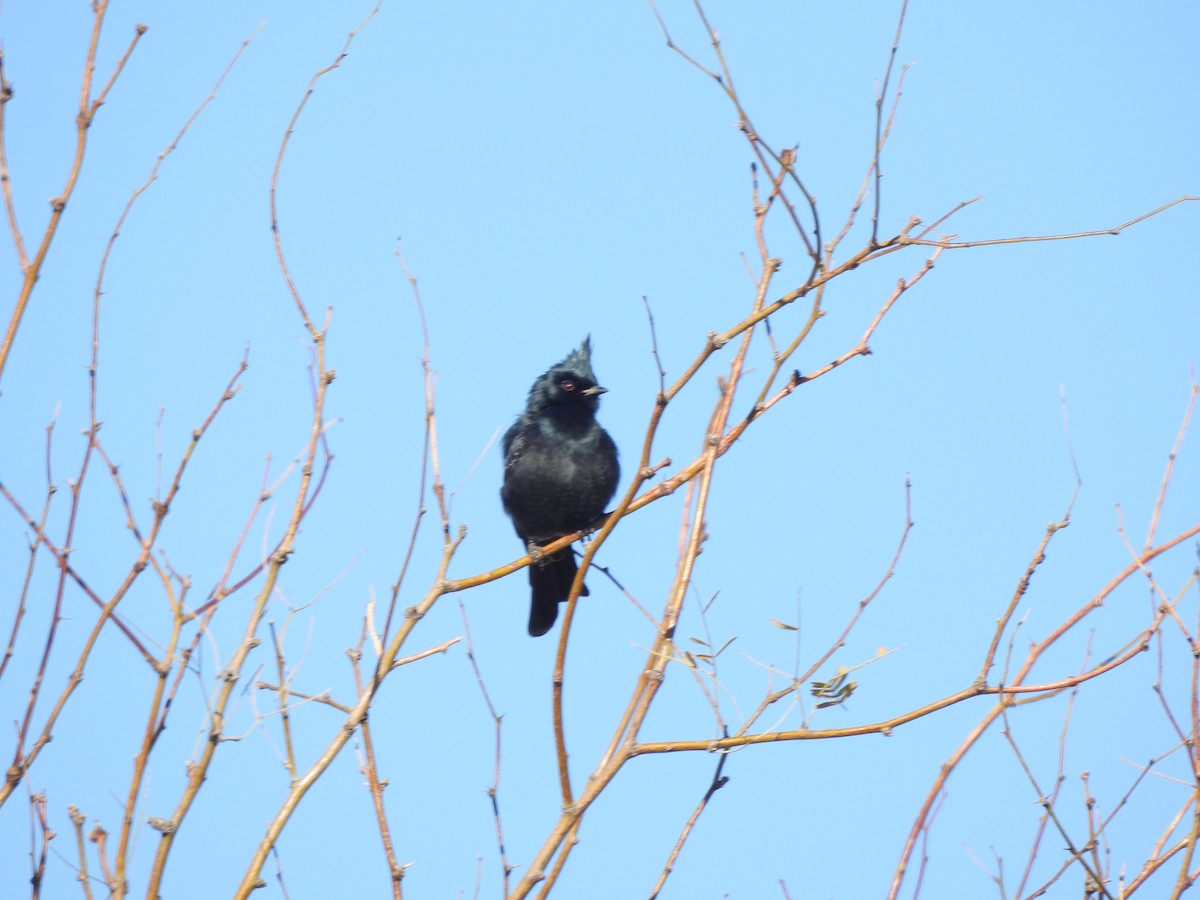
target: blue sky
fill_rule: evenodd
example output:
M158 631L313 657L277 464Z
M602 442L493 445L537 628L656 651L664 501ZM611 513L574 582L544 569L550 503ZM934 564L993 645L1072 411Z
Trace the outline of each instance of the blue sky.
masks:
M417 506L423 423L420 323L394 253L397 237L422 290L436 372L440 461L455 526L469 530L449 575L462 578L512 561L521 549L500 507L498 434L521 408L531 380L591 333L604 397L600 417L632 469L658 386L642 297L654 309L660 354L671 379L749 310L754 291L740 254L754 258L748 146L721 91L667 48L650 8L640 4L385 4L338 69L321 80L296 129L279 180L280 227L294 277L312 312L333 308L329 344L332 469L266 617L282 630L296 690L350 699L354 681L342 650L357 643L368 597L385 598L399 571ZM677 637L737 638L719 658L723 713L735 722L786 672L819 656L887 569L903 527L906 476L916 523L894 577L824 674L896 651L853 674L860 687L847 705L815 714L814 728L880 721L966 687L1047 524L1062 517L1076 484L1063 427L1063 395L1083 490L1021 605L1014 655L1047 634L1129 563L1116 508L1140 548L1189 396L1200 331L1197 204L1183 204L1116 236L954 251L898 302L863 357L800 389L753 426L717 469L705 548ZM123 206L248 36L254 40L122 227L104 282L98 386L101 435L141 524L149 521L160 448L167 477L249 347L242 388L202 440L158 545L201 598L219 579L268 469L275 482L309 433L308 342L274 260L267 194L280 139L313 73L332 61L368 4L113 4L96 66L104 80L140 21L150 26L91 129L85 165L0 384L0 481L32 510L45 500L45 427L55 415L49 535L65 534L68 486L83 452L93 289L103 250ZM1196 177L1199 10L1192 4L959 4L911 3L897 62L912 65L883 165L882 234L981 196L945 226L966 240L1108 229L1199 188ZM878 736L740 750L667 883L663 897L771 897L883 897L914 814L939 767L987 708L979 700ZM791 146L828 227L842 221L870 162L874 95L896 27L897 4L707 3L746 109L773 147ZM496 896L501 886L491 806L492 726L462 645L395 673L379 694L370 718L409 897ZM500 797L509 861L520 868L534 856L559 813L549 701L555 640L526 637L527 579L520 573L462 594L482 672L504 724ZM111 628L28 783L47 794L55 841L47 896L75 892L68 803L115 833L151 685L147 667ZM32 244L68 171L90 15L85 5L6 3L0 13L5 70L16 91L4 115L17 216ZM713 755L680 753L634 760L589 814L558 890L566 897L646 895L717 763ZM208 781L175 844L163 897L227 896L288 784L246 691ZM1038 820L1037 798L996 726L955 774L931 834L923 897L991 896L994 847L1013 886ZM1062 810L1077 840L1086 833L1079 773L1109 813L1146 763L1177 743L1152 691L1159 659L1154 651L1081 691L1070 716ZM290 897L386 896L387 879L369 800L351 745L310 793L278 844ZM601 755L654 638L645 620L599 572L577 614L567 671L567 729L577 790ZM155 753L139 816L169 816L204 727L204 701L240 636L252 595L240 592L217 620ZM810 372L853 346L899 277L911 277L928 254L914 248L839 278L795 364ZM661 608L675 563L683 491L624 520L598 558L650 610ZM118 587L137 551L112 483L100 466L88 475L72 561L102 596ZM1146 582L1132 580L1036 670L1050 682L1117 651L1149 618ZM1111 870L1137 867L1189 789L1155 776L1140 787L1108 833ZM56 586L53 561L43 556L0 701L7 722L22 717ZM698 454L728 350L667 410L654 455L681 465ZM673 666L642 735L647 741L713 736L712 713L683 667ZM1053 782L1066 698L1021 708L1012 729L1043 785ZM1 634L7 635L28 556L28 528L6 503L0 511ZM0 867L8 894L27 883L30 826L24 789L0 809ZM1193 433L1183 447L1157 532L1164 539L1196 524L1200 483ZM95 609L70 590L37 722L61 689ZM120 608L154 643L170 623L161 589L145 577ZM245 571L280 534L296 474L252 527L235 571ZM400 603L415 603L435 574L441 535L427 515ZM301 761L319 754L342 719L310 704L293 715ZM456 597L445 597L416 630L411 653L463 633ZM659 5L679 46L710 63L710 49L690 3ZM800 241L776 218L770 248L785 261L774 296L805 277ZM1188 653L1175 630L1163 644L1166 689L1186 713ZM1183 589L1196 562L1194 540L1153 567L1167 592ZM743 416L771 357L760 333L734 414ZM133 857L134 893L142 891L158 835L143 829ZM21 279L8 241L0 251L4 322ZM796 303L773 320L777 338L795 333L807 312ZM1057 868L1062 838L1050 837L1040 863L1043 880ZM1173 778L1189 777L1178 753L1162 764ZM1195 585L1179 611L1195 631ZM704 624L694 600L719 594ZM270 861L265 894L281 897ZM251 667L275 668L264 645Z

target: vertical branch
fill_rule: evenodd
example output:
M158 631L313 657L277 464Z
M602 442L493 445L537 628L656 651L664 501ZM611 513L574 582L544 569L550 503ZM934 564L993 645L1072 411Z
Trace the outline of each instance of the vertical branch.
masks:
M99 95L93 100L91 96L98 43L109 0L96 0L92 5L94 14L92 30L81 83L79 109L76 118L76 147L64 189L51 200L51 214L40 244L32 261L27 261L12 205L6 163L4 167L3 186L10 224L22 263L23 282L0 347L0 374L1 378L17 332L66 206L78 181L87 144L87 135L96 113L128 61L135 47L147 28L139 23L135 30L135 35ZM0 86L0 111L12 97L11 85L4 81ZM0 146L6 141L2 131L4 121L0 115Z
M279 175L289 142L298 121L320 78L338 67L348 54L350 46L356 35L375 14L383 2L379 0L375 6L355 29L349 33L341 51L331 64L317 71L312 78L286 129L272 173L269 192L269 201L272 237L281 273L304 324L315 344L320 345L323 336L314 325L291 275L285 256L279 228L277 202L277 189Z
M172 608L172 631L160 665L155 666L156 681L139 750L133 761L134 770L126 797L115 859L115 881L113 896L118 899L126 896L128 859L132 844L136 808L146 776L152 749L162 731L161 723L166 709L167 680L185 619L184 612L186 595L191 582L184 580L179 598L175 597L169 574L155 563L155 568L163 582L164 590Z
M1155 503L1146 541L1143 549L1148 550L1153 546L1167 491L1172 479L1174 468L1193 414L1200 388L1193 371L1189 400L1173 446L1169 454L1159 492Z
M486 706L493 721L495 733L495 757L493 779L487 793L491 801L502 870L503 895L508 896L510 878L513 867L508 863L504 833L498 798L501 770L501 750L502 718L496 711L486 687L475 655L472 636L464 605L459 599L459 608L464 626L464 633L467 644L467 658L471 665Z
M23 237L16 214L11 187L11 181L7 158L6 119L5 115L8 103L13 99L13 89L5 74L2 49L0 49L0 183L11 233L19 264L23 273L29 268L29 262Z
M894 40L890 52L884 78L876 98L875 135L875 145L872 163L875 178L874 209L872 220L872 231L870 244L872 248L878 246L878 230L881 202L881 181L882 177L881 158L885 136L883 125L883 105L886 98L892 70L894 65L902 33L907 6L907 0L903 0Z
M1200 742L1195 739L1200 732L1200 657L1193 653L1190 684L1190 740L1187 745L1188 759L1191 770L1193 788L1191 810L1191 825L1179 863L1178 874L1170 896L1172 900L1184 894L1196 881L1198 874L1190 871L1196 854L1196 845L1200 837L1200 773ZM1191 407L1189 403L1188 413L1190 417ZM1200 610L1196 615L1200 621Z
M398 863L384 802L384 791L389 785L389 780L379 778L377 762L369 721L365 716L358 727L362 737L362 754L360 758L360 771L366 780L368 789L371 795L377 823L388 867L393 900L401 900L405 868ZM357 646L346 651L351 660L357 695L361 698L365 692L361 671L363 650L369 635L378 647L378 639L374 632L372 617L374 599L372 595ZM293 767L290 778L295 781L297 774Z
M68 809L68 815L71 820L76 840L76 851L79 859L78 872L78 879L84 893L85 900L94 900L88 868L86 848L83 829L86 819L76 806L70 805Z
M40 848L36 853L33 872L30 879L31 885L31 897L36 900L42 896L43 885L50 842L57 834L49 827L47 813L47 799L44 793L35 794L31 792L29 797L31 817L35 820L38 833L41 835Z
M1025 596L1034 573L1046 560L1046 551L1054 536L1069 525L1071 512L1079 489L1078 483L1066 511L1061 519L1048 525L1042 539L1024 573L1019 580L1007 607L998 620L995 631L976 680L976 684L986 684L988 674L995 663L995 656L1004 633L1008 626L1020 600Z
M289 778L294 780L297 774L294 745L291 730L288 695L288 680L282 646L273 621L268 623L273 647L275 652L278 686L277 696L285 747L284 752L285 756L284 761L288 772Z
M391 596L381 640L387 642L400 590L413 555L421 523L426 511L424 503L428 472L432 455L435 469L434 478L438 480L437 468L434 405L434 390L430 360L430 348L428 328L418 282L407 266L398 243L395 256L412 290L422 334L422 367L425 402L425 409L421 471L419 479L417 508L408 545L400 571L391 589ZM443 520L443 534L448 533L448 521Z
M940 796L928 819L925 823L922 830L922 839L921 856L913 894L914 899L920 896L920 892L924 881L924 877L927 870L929 859L928 847L929 837L933 822L946 799L947 793L943 792Z
M363 742L364 755L360 769L367 781L372 798L385 855L388 865L393 900L402 900L402 880L404 876L405 868L399 864L395 852L383 799L384 790L388 785L388 781L379 778L370 726L368 720L364 718L359 727ZM361 691L361 674L359 668L360 653L354 664L356 681Z
M97 822L88 836L89 840L96 844L98 856L104 884L112 891L115 887L115 883L107 855L107 840L108 832Z

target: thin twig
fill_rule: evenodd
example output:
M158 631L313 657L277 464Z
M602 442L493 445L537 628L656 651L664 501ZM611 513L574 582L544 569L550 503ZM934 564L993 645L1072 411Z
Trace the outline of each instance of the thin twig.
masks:
M41 270L69 199L73 193L82 169L89 129L99 108L104 102L147 28L140 24L135 27L135 34L123 55L118 61L107 83L95 100L91 96L97 51L103 21L109 5L109 0L96 0L92 5L94 18L81 84L79 110L76 116L76 147L64 189L51 200L51 213L39 247L32 260L22 264L23 282L0 347L0 378L3 372L34 287L40 277ZM4 82L0 88L0 129L4 126L2 111L11 97L11 86ZM24 258L23 243L10 206L9 218L19 256ZM3 177L6 206L11 204L8 177ZM0 146L5 143L4 134L0 131ZM6 163L2 175L7 176Z
M501 773L501 755L502 718L497 712L492 702L475 655L469 622L464 604L459 598L458 605L463 623L467 658L475 675L477 684L493 722L495 750L492 783L486 791L491 803L501 866L503 896L508 896L510 887L510 877L514 867L508 863L502 820L498 798Z
M683 845L714 794L728 783L729 779L722 774L728 755L723 753L720 757L710 785L686 822L649 896L653 900L658 897L667 879L673 870Z

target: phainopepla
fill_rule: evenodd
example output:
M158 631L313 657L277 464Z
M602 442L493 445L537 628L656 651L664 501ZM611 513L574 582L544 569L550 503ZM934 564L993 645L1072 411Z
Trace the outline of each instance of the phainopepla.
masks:
M548 556L541 556L537 547L584 528L600 516L615 492L619 476L616 445L595 419L600 395L607 390L597 385L590 359L590 335L577 349L538 378L530 388L526 408L504 436L505 472L501 498L518 534L535 558L529 567L532 598L528 630L531 636L541 636L551 628L557 617L558 603L566 600L578 568L570 546ZM584 585L580 594L589 594Z

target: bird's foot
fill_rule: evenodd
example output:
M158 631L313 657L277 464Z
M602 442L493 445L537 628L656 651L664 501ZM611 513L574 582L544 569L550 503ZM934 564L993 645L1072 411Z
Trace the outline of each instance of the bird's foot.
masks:
M530 541L527 545L527 552L533 562L544 566L548 560L547 554L543 551L541 547Z

